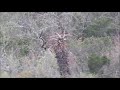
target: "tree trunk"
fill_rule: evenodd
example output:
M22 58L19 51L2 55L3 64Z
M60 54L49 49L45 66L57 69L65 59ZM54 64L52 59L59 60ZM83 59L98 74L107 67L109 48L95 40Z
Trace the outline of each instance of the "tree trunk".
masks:
M68 53L62 50L61 52L56 52L56 56L59 68L61 76L66 77L71 74L70 73L70 72L68 64Z

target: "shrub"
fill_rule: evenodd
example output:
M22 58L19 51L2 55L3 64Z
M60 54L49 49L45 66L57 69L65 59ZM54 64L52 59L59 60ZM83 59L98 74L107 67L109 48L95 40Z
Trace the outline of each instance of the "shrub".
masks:
M0 40L0 46L3 44Z
M3 43L2 40L3 36L3 35L0 31L0 47Z
M89 25L86 29L86 30L83 31L86 37L91 37L92 36L99 37L103 37L107 35L107 33L109 30L107 27L109 26L112 20L108 18L100 18L96 20L92 23L94 24ZM110 33L112 33L111 31Z
M30 40L27 38L22 38L24 39L19 39L16 41L18 46L20 49L20 55L23 56L27 56L29 54L29 50Z
M5 45L5 49L8 53L10 51L12 47L15 47L15 43L14 40L8 40L10 41L5 41L6 47Z
M88 66L90 70L91 73L97 73L102 67L104 65L108 63L109 63L110 60L105 56L102 56L102 57L95 55L97 54L92 54L89 58L88 62Z
M0 40L3 36L2 32L1 31L0 34Z
M24 48L23 46L20 50L20 55L23 56L27 56L29 53L29 49L26 45Z
M9 54L11 51L12 49L14 53L15 51L15 54L19 56L24 56L28 55L30 42L28 38L21 38L23 39L17 38L12 38L6 41L5 42L6 45L5 48L6 53ZM18 52L20 53L17 53ZM18 55L18 54L19 54L20 55Z
M94 38L96 37L85 38L85 39L81 45L83 51L85 51L89 54L94 53L99 54L106 51L110 51L112 47L112 42L111 37L107 36L109 37L104 37Z
M26 39L19 39L17 42L17 43L19 46L24 45L29 45L30 43L29 39L25 38Z

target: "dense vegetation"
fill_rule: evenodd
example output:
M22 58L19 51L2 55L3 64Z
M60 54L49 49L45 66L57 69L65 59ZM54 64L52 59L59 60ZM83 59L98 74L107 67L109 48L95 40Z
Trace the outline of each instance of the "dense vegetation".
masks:
M90 70L90 72L95 73L97 73L100 69L101 67L107 63L109 63L109 59L105 56L101 57L94 54L89 57L88 66Z
M19 77L24 78L35 77L48 78L46 77L55 78L61 78L59 77L66 78L68 77L73 78L106 78L110 77L115 78L120 78L120 12L0 12L0 77L8 77L15 78Z

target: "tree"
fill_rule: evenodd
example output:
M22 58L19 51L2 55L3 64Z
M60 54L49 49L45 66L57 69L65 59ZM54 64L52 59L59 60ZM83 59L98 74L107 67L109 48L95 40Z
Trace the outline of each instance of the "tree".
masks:
M53 48L56 55L57 61L59 67L60 73L61 76L66 77L66 76L71 74L69 69L68 62L68 53L65 42L67 34L66 35L64 30L61 34L56 33L56 35L51 37L51 40L53 40L54 44L55 45L51 44L53 45L52 48Z

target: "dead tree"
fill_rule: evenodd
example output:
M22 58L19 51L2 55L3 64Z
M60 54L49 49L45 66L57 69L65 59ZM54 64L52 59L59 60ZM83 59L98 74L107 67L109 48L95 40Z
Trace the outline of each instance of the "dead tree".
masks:
M60 73L61 76L66 77L71 74L69 69L68 60L68 53L69 53L67 49L66 41L66 37L70 34L66 34L65 31L61 31L63 32L60 34L56 33L56 35L55 35L51 37L50 37L53 43L52 42L52 47L56 55L57 61L59 67Z

